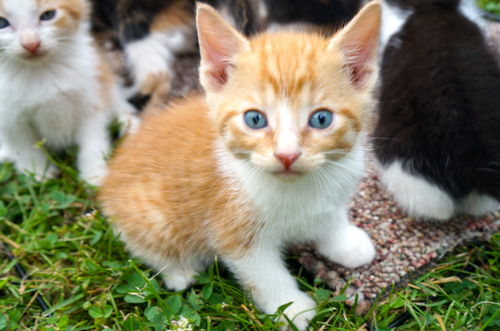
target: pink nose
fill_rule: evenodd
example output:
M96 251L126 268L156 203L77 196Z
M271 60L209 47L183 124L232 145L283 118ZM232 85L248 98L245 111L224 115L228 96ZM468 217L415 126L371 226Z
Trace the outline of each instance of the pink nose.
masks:
M30 41L32 42L22 43L22 47L24 48L34 55L35 55L40 47L41 43L40 41Z
M290 168L296 160L300 157L301 153L275 153L276 158L278 158L285 168L287 170L291 169Z

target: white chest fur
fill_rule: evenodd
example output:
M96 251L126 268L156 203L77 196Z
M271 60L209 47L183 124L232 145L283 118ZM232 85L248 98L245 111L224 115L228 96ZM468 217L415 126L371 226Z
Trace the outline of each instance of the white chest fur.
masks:
M267 172L253 167L246 161L235 158L219 143L218 152L221 171L237 186L244 192L246 203L257 209L261 217L260 221L264 225L262 234L266 240L272 240L282 243L307 241L317 236L317 226L331 221L340 210L345 211L345 207L362 174L364 165L363 160L364 154L361 147L355 147L351 153L335 163L326 164L321 170L303 175L295 180L291 181L282 180Z
M40 138L46 140L48 145L56 148L60 148L75 143L74 136L78 124L83 116L88 116L89 112L95 111L92 106L98 104L99 87L97 67L98 60L96 52L91 43L90 38L84 35L79 35L57 52L37 63L32 63L0 59L0 97L2 101L0 105L1 127L6 128L12 128L18 125L26 126L27 122Z

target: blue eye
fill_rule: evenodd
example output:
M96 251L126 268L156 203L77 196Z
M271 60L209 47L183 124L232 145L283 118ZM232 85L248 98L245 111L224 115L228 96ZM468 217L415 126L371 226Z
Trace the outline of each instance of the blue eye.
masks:
M267 127L267 119L265 115L261 112L256 110L248 110L244 115L244 120L247 126L253 129L261 129Z
M312 114L309 120L309 126L313 128L320 129L324 129L329 128L333 121L333 114L331 111L322 109L324 110L319 110Z
M40 15L40 20L43 21L47 21L51 20L55 17L56 13L56 10L50 10L46 11Z
M10 26L10 24L8 20L2 17L0 17L0 29L3 29L9 26Z

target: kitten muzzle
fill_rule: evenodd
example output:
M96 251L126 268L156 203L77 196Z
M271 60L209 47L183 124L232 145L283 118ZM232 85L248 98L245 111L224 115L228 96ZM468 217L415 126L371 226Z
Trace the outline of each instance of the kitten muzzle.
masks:
M281 162L285 169L283 170L290 172L292 172L290 168L293 164L301 155L300 151L299 153L275 153L276 158Z
M32 55L34 56L37 55L38 51L40 48L41 42L39 41L36 41L28 43L23 43L22 46L25 49Z
M37 32L33 29L29 28L25 28L21 30L20 35L20 43L22 47L26 50L32 55L37 55L41 45L41 41L39 36Z

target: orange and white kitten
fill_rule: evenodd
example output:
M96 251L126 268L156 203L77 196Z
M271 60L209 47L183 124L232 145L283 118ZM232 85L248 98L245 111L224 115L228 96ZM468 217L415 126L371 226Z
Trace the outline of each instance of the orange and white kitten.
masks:
M44 141L49 150L59 150L72 145L79 145L78 166L82 178L95 185L100 183L106 172L105 157L110 149L107 127L115 114L132 120L132 108L124 102L110 70L106 66L94 45L89 33L88 13L90 8L85 0L0 0L0 161L13 161L19 170L33 172L38 178L54 176L57 171L56 167L48 163L43 151L35 147L37 141Z
M282 260L282 250L290 243L311 241L316 243L319 251L333 261L354 268L370 262L375 256L374 246L365 232L348 222L347 205L362 173L364 135L361 131L367 120L367 110L372 102L371 92L375 81L375 63L379 24L379 4L373 1L344 29L331 39L294 32L264 34L247 39L228 24L208 5L197 5L197 24L201 54L200 76L206 95L189 97L162 112L147 116L138 132L126 139L111 162L111 170L103 185L99 198L105 213L109 216L132 254L143 259L162 274L167 287L176 290L186 289L194 280L194 276L218 255L229 267L264 312L273 313L283 304L294 302L285 311L299 329L304 329L315 314L315 302L301 291Z

